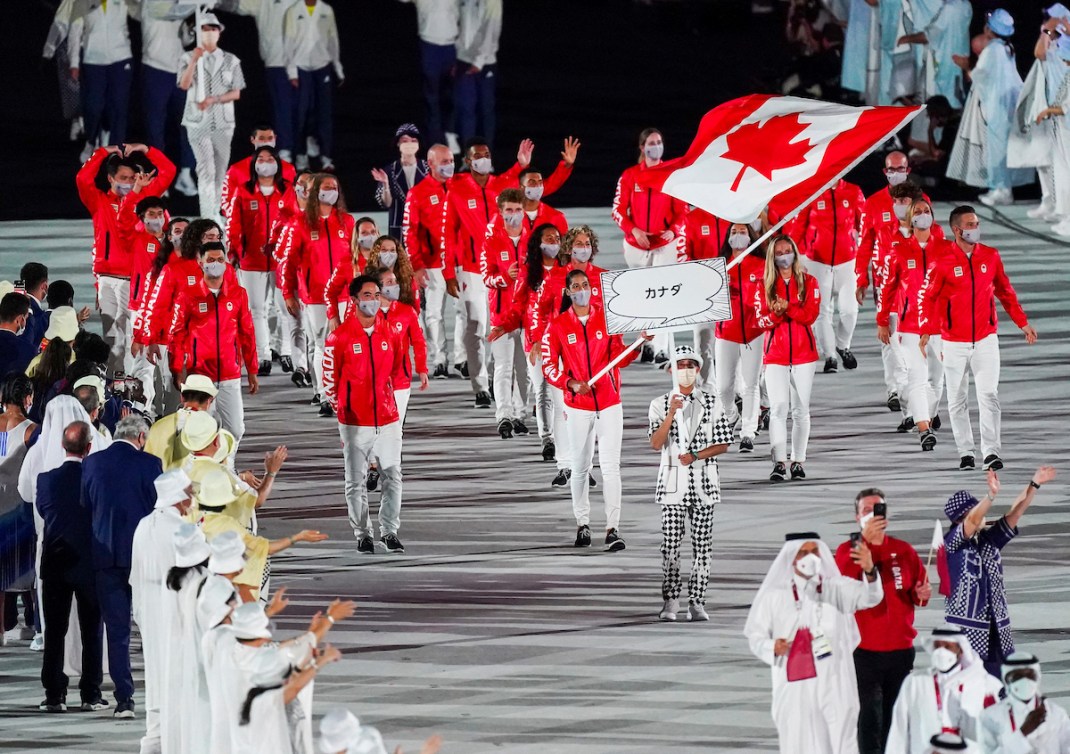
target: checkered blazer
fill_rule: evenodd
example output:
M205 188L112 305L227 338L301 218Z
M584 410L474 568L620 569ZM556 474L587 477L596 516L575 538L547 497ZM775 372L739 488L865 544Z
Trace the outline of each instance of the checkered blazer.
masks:
M731 444L733 440L733 428L726 419L721 405L713 394L696 388L685 400L694 401L698 410L693 413L688 431L688 442L686 446L681 445L679 421L674 421L669 431L669 441L662 453L662 459L654 501L663 505L712 505L719 501L719 483L716 457L698 460L686 467L679 465L678 456L685 452L697 452L712 445ZM652 436L667 418L672 391L652 400L650 405L648 437Z

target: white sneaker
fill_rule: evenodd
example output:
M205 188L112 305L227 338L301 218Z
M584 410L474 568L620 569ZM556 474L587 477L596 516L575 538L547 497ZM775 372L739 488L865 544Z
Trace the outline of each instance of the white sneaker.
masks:
M308 136L306 140L306 147L307 155L312 158L318 157L321 155L319 143L314 137Z
M87 140L79 156L79 160L82 165L89 160L95 150L94 145Z
M1027 216L1034 219L1045 219L1054 213L1054 205L1046 201L1042 201L1038 206L1027 211Z
M677 613L679 610L679 599L669 599L664 602L663 608L659 615L659 620L666 621L675 622L677 618Z
M335 166L332 159L325 156L321 158L321 163L320 170L324 172L334 172Z
M462 151L458 136L456 133L450 132L446 132L447 145L451 153L455 155L460 155Z
M194 181L190 168L183 168L179 176L173 185L176 191L185 196L190 197L197 195L197 187Z
M1013 196L1011 190L1006 188L994 189L980 196L979 201L989 207L1009 205L1013 203Z
M709 621L709 617L703 605L695 604L689 604L688 613L688 621Z
M84 129L82 116L79 116L71 120L71 123L69 135L69 140L73 142L77 140L83 133Z
M283 149L279 151L279 156L283 161L288 162L293 162L293 158L292 153L290 150Z
M1051 231L1059 236L1070 237L1070 219L1068 219L1051 226Z
M37 633L33 638L29 646L29 650L36 652L42 652L44 648L43 635L42 633Z
M296 171L301 172L309 169L309 160L307 155L302 154L298 154L294 163Z

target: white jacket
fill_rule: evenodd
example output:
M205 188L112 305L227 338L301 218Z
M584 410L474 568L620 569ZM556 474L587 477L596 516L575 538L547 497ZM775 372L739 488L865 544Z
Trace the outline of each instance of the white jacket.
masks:
M1020 728L1029 712L1035 707L1034 702L1026 705L1008 697L985 711L980 720L982 746L985 754L1065 754L1070 751L1070 720L1065 710L1051 701L1046 699L1047 716L1045 721L1028 736L1023 735Z
M105 66L131 59L132 55L129 37L128 18L129 9L126 0L76 0L67 41L70 66L78 69L82 64Z
M443 46L456 44L459 34L460 0L399 0L402 2L415 4L417 13L418 29L418 35L421 40L429 44Z
M502 24L502 0L461 0L460 13L460 31L457 43L457 57L459 61L482 68L495 64Z
M965 738L975 742L979 736L979 720L986 704L997 698L1001 687L998 681L986 672L980 662L975 663L941 680L939 706L933 671L928 669L914 671L904 680L895 703L885 754L924 754L930 750L929 739L946 727L957 728Z
M322 0L318 0L310 15L304 3L299 1L285 12L283 29L284 47L288 76L292 79L298 78L298 70L315 71L332 64L338 79L345 79L340 58L339 38L333 8Z
M141 23L142 35L142 63L155 69L177 74L179 61L184 52L180 32L184 18L184 13L176 13L176 5L174 0L128 0L131 16ZM216 0L205 0L199 4L210 9L216 5ZM189 8L189 3L184 3L177 8Z
M265 67L272 68L281 68L287 65L283 33L285 13L296 4L296 0L240 0L237 13L254 17L259 37L259 51Z

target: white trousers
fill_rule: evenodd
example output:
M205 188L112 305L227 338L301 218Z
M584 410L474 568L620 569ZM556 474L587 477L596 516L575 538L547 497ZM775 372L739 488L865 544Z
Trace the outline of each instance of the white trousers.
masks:
M741 437L753 439L756 435L760 408L759 385L763 359L763 349L764 335L760 335L749 343L741 344L728 340L716 339L715 346L717 365L717 393L723 405L726 420L733 426L739 416L735 402L736 394L741 395L743 399Z
M380 536L397 533L399 529L402 494L401 460L402 442L401 421L397 421L379 428L354 426L339 423L339 431L343 446L345 473L344 487L350 524L356 537L375 537L371 520L366 481L370 460L373 456L379 458L379 470L382 482L382 491L379 514Z
M155 389L154 394L154 407L157 418L173 413L178 409L182 398L172 383L172 376L167 355L168 350L166 346L159 346L160 356L154 372Z
M155 366L149 362L145 349L137 357L131 357L130 375L141 381L145 400L145 406L151 410L156 406L157 380L156 374L157 370ZM158 417L164 415L157 413Z
M325 304L309 304L303 306L303 326L308 347L312 347L312 358L309 367L314 380L316 395L324 396L322 376L322 364L326 334L327 317Z
M486 287L480 274L462 270L456 274L461 289L460 300L465 317L463 341L472 389L476 393L487 391L489 385L486 358L486 338L489 313Z
M195 158L198 183L199 211L201 217L218 221L220 217L220 207L222 187L230 161L230 151L234 128L214 129L207 127L187 127L189 142Z
M231 432L239 444L243 436L245 429L243 400L241 391L242 383L240 378L215 383L218 393L210 406L209 411L218 421L221 427Z
M425 333L428 346L428 363L433 366L447 363L446 352L446 341L444 323L446 316L447 305L452 298L446 292L446 286L442 269L427 269L427 283L425 289L425 305L422 312ZM453 338L452 363L457 364L465 361L464 339L465 318L459 299L454 308L454 334Z
M495 421L510 420L524 420L527 411L528 395L527 359L522 346L522 334L519 329L503 336L490 344L490 348L493 361L493 380L495 399Z
M661 266L676 263L678 254L679 238L659 248L652 250L643 250L631 244L626 236L623 242L623 254L628 268ZM665 353L668 348L668 332L661 331L656 333L650 344L656 353Z
M271 342L268 315L268 305L274 296L275 286L274 273L269 271L265 272L249 271L238 269L238 281L247 292L257 345L257 354L259 362L270 360L270 354Z
M620 459L623 430L623 406L619 403L597 412L566 408L567 425L572 451L571 493L574 512L578 526L590 525L589 477L597 440L607 530L619 527L622 491Z
M907 371L898 337L898 314L892 313L889 320L889 325L891 336L889 344L881 344L881 353L886 394L890 396L893 392L898 393L901 398L907 382Z
M907 372L906 396L909 415L913 418L915 423L930 421L937 413L944 380L944 367L941 357L941 336L931 336L923 356L919 345L921 337L917 334L900 332L898 335Z
M276 308L278 313L279 347L280 355L291 357L295 369L308 369L307 340L302 323L303 315L299 312L297 316L290 315L285 306L284 294L281 289L275 288L274 296ZM302 309L304 305L298 304Z
M975 343L963 343L944 340L942 344L944 372L947 386L948 408L956 445L960 456L974 455L974 441L968 406L969 379L972 374L978 401L982 459L992 454L999 455L1001 448L1001 409L998 394L1001 361L1000 357L998 335L992 334Z
M542 370L542 364L541 349L536 345L534 363L527 359L527 366L531 387L531 393L534 397L536 422L540 438L544 440L554 437L556 403L553 394L553 386L546 380Z
M130 354L130 346L132 342L132 321L129 304L130 280L106 275L102 275L97 278L98 290L98 301L102 324L103 336L110 346L108 365L108 371L113 374L120 370L129 372L133 365L133 358Z
M859 307L856 297L856 280L853 260L833 266L822 264L809 259L804 259L804 266L807 272L815 277L821 294L821 304L819 316L814 325L814 329L819 348L824 358L836 357L836 349L849 349L851 344L858 317ZM837 308L839 312L839 321L833 326L834 315Z
M693 326L693 337L695 350L703 358L703 363L700 369L700 378L703 385L712 387L717 381L715 366L716 353L715 344L715 323Z
M814 376L817 365L816 361L805 364L789 366L766 364L765 375L770 404L769 436L774 462L785 462L789 460L786 447L787 441L787 420L790 409L792 419L791 448L790 461L805 462L810 429L810 400Z

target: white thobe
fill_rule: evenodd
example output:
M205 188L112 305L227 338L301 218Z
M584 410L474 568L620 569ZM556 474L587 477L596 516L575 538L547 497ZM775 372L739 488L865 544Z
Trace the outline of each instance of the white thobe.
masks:
M939 704L933 670L915 670L904 681L894 707L885 754L926 754L930 748L930 739L946 727L958 729L966 739L976 740L978 732L978 720L984 709L985 697L999 696L1000 683L988 674L979 662L972 666L947 675L938 674L940 693Z
M980 721L982 746L985 754L1067 754L1070 750L1070 720L1065 710L1051 701L1046 701L1047 716L1045 721L1027 736L1022 734L1021 726L1029 712L1035 707L1035 701L1027 704L1009 697L984 711Z
M167 751L176 754L197 754L212 750L210 740L212 714L202 652L202 639L206 631L198 624L196 610L197 600L206 576L206 570L189 571L182 583L178 596L178 627L179 635L177 647L169 656L170 703L174 714L167 714L168 719L178 719L187 722L174 730L168 730L167 740L175 745ZM194 725L187 721L198 721Z
M253 702L250 709L250 719L248 725L237 725L232 754L293 754L286 707L282 687L260 693Z
M169 507L155 510L139 522L133 538L130 579L133 614L141 635L145 670L145 710L146 732L141 742L141 754L173 750L172 746L161 742L169 737L171 728L181 724L174 715L171 694L172 685L169 677L170 655L179 645L180 637L178 593L167 588L165 583L168 572L176 564L172 537L185 522L176 507Z
M871 582L837 576L823 579L821 595L809 595L804 582L796 577L799 602L794 600L791 581L758 597L750 612L746 633L752 653L772 667L772 715L777 728L781 754L858 754L857 723L859 704L853 654L859 640L853 612L880 604L883 595L880 577ZM832 648L831 656L815 660L817 674L814 678L789 682L786 673L786 656L775 657L773 651L776 638L786 638L791 643L799 626L820 627Z

